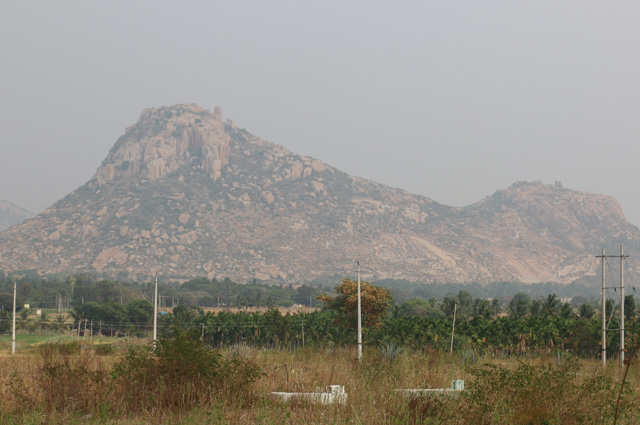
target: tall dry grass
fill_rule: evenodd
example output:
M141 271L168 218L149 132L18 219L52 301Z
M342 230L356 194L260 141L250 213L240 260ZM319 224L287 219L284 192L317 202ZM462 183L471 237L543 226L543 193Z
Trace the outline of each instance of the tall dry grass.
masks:
M603 369L597 362L546 355L527 358L496 359L461 353L453 356L437 351L417 352L405 351L391 357L374 348L366 348L362 362L357 362L355 350L350 348L306 348L293 351L259 350L242 345L209 356L206 351L198 351L200 358L188 360L172 353L180 361L163 363L145 355L134 362L125 362L133 347L116 347L106 354L90 346L50 344L27 353L3 357L0 372L0 423L24 423L193 424L561 424L612 424L615 401L620 386L621 370L615 363ZM324 406L307 402L282 403L269 396L272 391L313 392L334 384L344 385L348 394L347 405ZM623 393L619 423L639 423L640 364L631 364ZM393 390L401 388L449 388L451 379L464 379L468 391L455 397L408 398ZM262 372L246 382L241 365L256 365ZM203 364L218 368L203 371ZM141 387L134 382L145 380Z

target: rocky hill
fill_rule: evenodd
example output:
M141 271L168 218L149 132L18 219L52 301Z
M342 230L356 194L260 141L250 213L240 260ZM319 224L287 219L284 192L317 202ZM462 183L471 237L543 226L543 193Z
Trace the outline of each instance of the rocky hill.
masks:
M418 195L348 175L314 158L297 155L245 131L229 120L223 122L220 107L211 112L192 104L144 110L138 122L125 131L90 181L35 217L0 234L0 270L36 269L42 272L88 271L148 276L157 273L172 276L227 276L237 279L278 279L291 282L352 274L356 258L377 278L401 278L430 282L550 281L567 283L598 271L595 256L603 246L611 252L621 242L632 255L640 252L640 231L626 221L617 202L611 197L568 190L558 184L518 183L466 208L453 208ZM629 263L636 269L637 255Z
M33 213L19 206L7 201L0 200L0 231L4 230L12 226L21 222L24 220L33 216Z

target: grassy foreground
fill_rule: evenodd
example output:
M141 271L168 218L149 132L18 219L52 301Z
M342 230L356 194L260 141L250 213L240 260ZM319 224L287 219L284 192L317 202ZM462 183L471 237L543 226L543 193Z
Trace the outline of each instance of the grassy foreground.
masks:
M118 345L97 344L84 346L76 341L40 344L11 357L4 349L0 374L0 424L349 424L612 424L623 372L616 362L604 369L598 363L559 354L544 354L528 357L501 359L475 356L469 352L451 355L436 351L419 352L367 349L360 364L351 348L308 348L291 351L261 350L240 346L218 352L203 346L197 340L180 339L159 346L155 355L148 348L150 344L128 342ZM325 406L304 402L283 404L269 397L272 391L311 392L332 384L344 385L348 394L347 405ZM640 423L640 365L633 361L622 392L617 423L631 424ZM451 379L464 379L467 391L457 396L408 398L393 390L401 388L449 388Z

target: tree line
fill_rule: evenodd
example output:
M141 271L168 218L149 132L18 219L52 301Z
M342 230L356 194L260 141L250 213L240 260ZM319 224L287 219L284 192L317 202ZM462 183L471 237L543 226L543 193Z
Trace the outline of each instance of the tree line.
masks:
M102 304L111 302L125 305L136 299L152 300L155 282L151 281L142 282L96 279L90 274L74 274L63 279L42 277L32 274L16 276L0 272L0 310L10 310L12 306L13 283L17 282L17 303L20 307L27 303L31 309L55 309L60 306L67 309L89 302L94 302ZM235 282L228 278L220 279L209 279L201 277L182 282L174 280L160 279L158 284L161 306L172 307L180 305L187 306L239 308L244 309L252 307L288 307L297 304L316 307L322 305L315 299L328 288L306 285L267 284L254 280L243 284ZM10 295L7 301L3 295Z
M364 344L373 345L389 343L414 349L449 349L454 310L456 314L454 349L522 353L532 350L567 350L583 356L597 356L599 352L601 319L598 300L577 296L565 303L555 294L533 297L521 291L510 297L488 299L474 296L466 290L442 298L412 299L398 302L393 290L363 282ZM303 345L336 346L353 344L355 340L354 291L355 283L347 278L337 286L333 295L328 287L269 285L257 282L239 284L228 279L221 280L198 278L183 283L159 282L159 292L165 301L172 300L159 319L160 332L169 333L178 328L197 328L208 343L214 346L245 344L268 347L290 348ZM19 328L30 330L43 329L62 329L71 326L79 332L130 335L144 335L150 332L153 315L153 282L138 283L101 280L96 282L88 275L73 275L63 280L27 279L18 280L18 306L29 303L30 307L57 308L61 299L70 300L68 312L71 323L60 316L47 320L46 314L30 322L26 311L20 313ZM0 332L8 332L13 283L12 276L0 275ZM628 337L639 333L635 296L629 295L624 300ZM282 314L277 308L295 303L322 306L322 310L311 313ZM615 332L608 332L610 353L616 351L619 342ZM606 302L608 314L619 312L618 304L611 299ZM208 306L226 307L219 313L204 312ZM249 312L251 306L267 307L267 312ZM616 320L613 314L606 320Z

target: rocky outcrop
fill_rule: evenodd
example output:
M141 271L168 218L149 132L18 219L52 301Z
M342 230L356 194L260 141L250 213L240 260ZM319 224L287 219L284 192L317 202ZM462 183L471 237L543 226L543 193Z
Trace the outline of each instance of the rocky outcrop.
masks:
M569 190L558 184L517 183L465 208L455 208L397 189L350 176L316 159L300 156L245 131L229 120L223 123L220 107L212 113L193 104L144 110L138 122L126 130L90 181L35 217L0 234L0 270L38 269L42 272L86 272L148 276L158 273L171 276L226 276L240 280L256 278L286 282L299 282L327 276L341 277L352 274L356 259L360 261L374 278L399 278L425 282L489 282L494 281L565 282L596 275L598 264L594 256L603 246L611 253L624 243L630 266L638 273L640 254L640 230L626 221L618 204L612 197Z
M229 156L229 137L225 132L221 119L222 113L219 107L212 113L195 105L182 105L172 108L154 108L145 110L136 124L128 128L96 173L97 180L101 184L118 178L139 177L147 178L152 181L158 180L185 167L197 164L201 170L215 180L219 178L223 167L227 165Z

